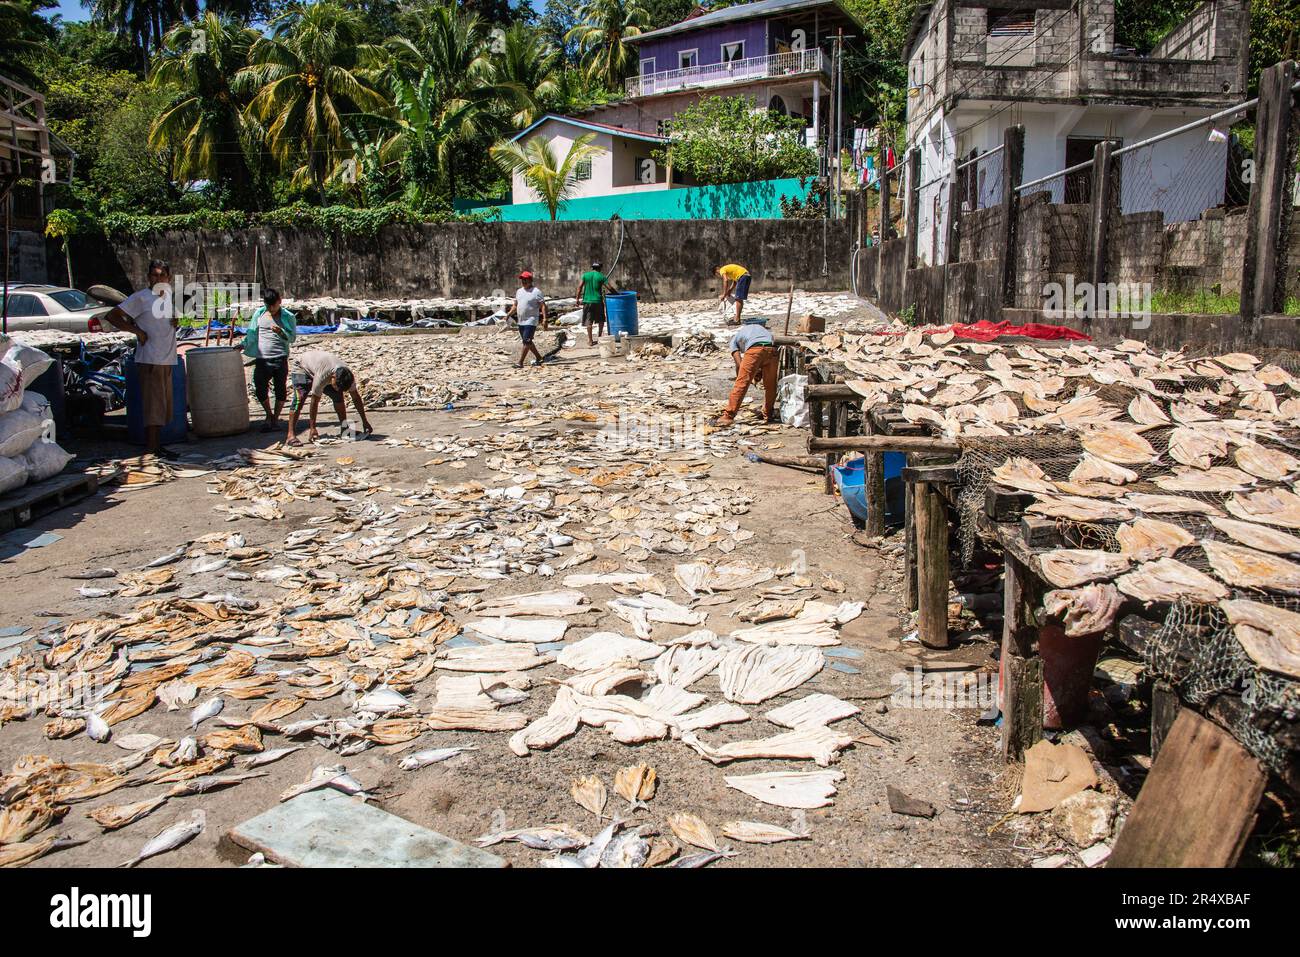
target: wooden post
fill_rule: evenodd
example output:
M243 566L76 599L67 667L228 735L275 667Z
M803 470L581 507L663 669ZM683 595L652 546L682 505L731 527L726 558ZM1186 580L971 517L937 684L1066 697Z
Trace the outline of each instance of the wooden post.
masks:
M1263 71L1259 83L1259 102L1256 110L1255 177L1248 204L1240 299L1240 313L1244 320L1252 320L1261 315L1281 311L1284 303L1288 264L1288 238L1285 226L1289 211L1294 172L1292 163L1300 133L1300 108L1292 88L1296 80L1296 61L1285 61Z
M1088 279L1094 291L1094 305L1100 301L1101 284L1105 282L1107 270L1109 225L1114 199L1112 195L1114 178L1113 143L1109 140L1103 140L1095 147L1094 152L1089 240L1089 270ZM1083 320L1083 332L1089 333L1093 316L1090 312Z
M793 278L790 285L789 294L787 304L787 312L785 321L784 334L789 336L790 332L790 324L792 308L793 294L795 286Z
M1024 144L1025 131L1023 125L1015 125L1004 130L1003 153L1003 193L1002 202L1003 218L1002 247L1000 251L1002 278L1002 305L1014 307L1016 290L1016 241L1019 204L1019 186L1023 178Z
M1001 650L1001 668L1002 752L1007 761L1020 760L1024 751L1042 738L1043 718L1043 679L1042 662L1037 653L1037 628L1035 619L1039 588L1031 570L1011 554L1006 554L1004 574L1004 626Z
M930 482L920 481L914 484L913 501L916 516L911 520L916 529L918 636L922 644L931 648L945 648L949 647L947 607L949 584L949 540L946 504L937 487Z
M906 232L908 245L907 256L907 270L915 269L917 265L917 247L919 239L919 192L917 188L921 169L921 158L919 148L913 147L908 154L908 177L906 187Z
M866 451L864 457L864 470L865 492L867 500L867 515L865 523L866 534L873 537L884 536L886 527L885 484L883 461L883 453L876 451ZM869 414L864 413L863 418L864 431L867 435L874 433L875 429Z
M919 602L916 571L917 562L916 507L915 483L905 482L905 520L904 525L905 547L904 578L904 592L905 608L909 611L917 611ZM905 454L905 467L910 467L913 461L912 454Z
M824 483L824 492L829 495L835 492L832 468L836 463L838 453L833 450L826 453L826 461ZM839 404L832 402L829 406L827 417L827 438L836 438L839 434L838 429L839 419L838 412Z

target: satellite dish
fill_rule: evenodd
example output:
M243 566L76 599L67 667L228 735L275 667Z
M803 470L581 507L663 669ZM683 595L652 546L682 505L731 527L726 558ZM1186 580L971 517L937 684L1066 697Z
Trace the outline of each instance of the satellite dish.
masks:
M787 115L788 111L785 103L782 97L778 95L773 95L769 103L769 109L783 116Z

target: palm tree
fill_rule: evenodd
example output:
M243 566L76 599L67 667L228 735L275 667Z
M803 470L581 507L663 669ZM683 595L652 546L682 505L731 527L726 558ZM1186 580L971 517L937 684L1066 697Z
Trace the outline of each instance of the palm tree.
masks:
M552 221L556 220L558 211L576 190L578 165L603 151L592 144L595 134L587 133L574 140L562 161L558 161L550 141L536 135L521 145L515 141L502 142L491 149L492 156L507 175L519 174L546 206Z
M503 84L509 84L519 91L522 102L512 118L515 125L520 128L530 125L540 114L562 102L562 54L556 50L535 30L525 24L515 24L502 34L500 43L494 53L493 65L496 78Z
M310 182L319 190L330 173L352 156L348 132L361 116L385 110L389 101L373 87L374 72L368 65L381 59L378 50L362 41L366 27L360 15L327 0L309 5L297 4L273 21L273 35L257 39L249 52L249 65L238 72L233 87L236 93L252 92L247 114L264 125L270 153L285 170L299 163L293 175L296 183Z
M0 0L0 74L30 86L39 84L39 78L24 62L26 57L38 53L42 48L44 22L36 11L45 5L35 0Z
M93 20L131 41L139 53L142 67L147 67L150 52L161 48L163 35L175 24L184 19L198 17L198 0L88 0Z
M576 43L590 78L598 80L609 89L615 89L632 72L637 62L636 51L625 41L642 33L649 20L640 0L586 0L579 8L580 22L569 31L565 39Z
M170 149L173 157L173 178L182 183L205 179L243 190L251 185L251 172L242 148L250 131L229 81L247 62L250 51L260 34L255 30L208 12L200 20L175 26L166 34L149 78L152 86L172 91L173 99L150 127L149 146L155 150Z

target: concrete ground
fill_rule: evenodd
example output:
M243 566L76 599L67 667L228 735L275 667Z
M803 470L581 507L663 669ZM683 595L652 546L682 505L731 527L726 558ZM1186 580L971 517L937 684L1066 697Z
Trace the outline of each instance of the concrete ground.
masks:
M793 551L802 550L814 584L830 575L844 584L844 593L815 593L825 601L861 600L867 610L840 635L851 654L792 692L749 709L756 719L708 733L723 741L773 734L758 715L817 690L857 703L863 713L834 726L867 742L850 746L833 766L845 773L832 806L805 812L811 839L765 846L724 841L740 853L712 866L995 866L1025 862L999 823L1014 796L996 752L997 730L977 724L972 710L912 709L891 704L898 676L917 663L918 645L899 641L910 626L902 604L901 564L894 550L860 546L845 507L810 473L747 461L739 453L715 460L708 482L713 488L742 487L755 499L740 525L756 535L729 557L775 568L790 564ZM630 818L667 834L666 818L677 811L697 814L716 829L722 821L747 820L792 826L792 812L758 802L724 785L724 774L811 769L810 762L754 760L718 767L674 739L626 747L599 729L584 727L552 749L521 758L509 752L506 733L428 732L411 745L374 748L344 759L314 743L267 768L270 774L222 791L175 799L142 821L102 836L87 811L151 797L155 788L126 789L73 806L52 832L88 842L41 858L37 867L112 865L132 857L150 837L197 806L207 810L207 830L191 843L142 866L230 866L249 857L225 836L234 825L275 805L285 788L306 780L315 765L343 763L386 810L464 842L498 828L565 823L591 835L604 826L569 797L571 780L594 773L610 789L610 810L625 808L613 790L614 773L623 766L646 761L659 774L657 797ZM0 594L5 595L3 625L44 630L53 617L63 621L132 609L132 599L83 599L69 573L102 566L131 571L180 544L215 531L241 532L249 545L280 549L285 535L335 507L321 498L286 503L283 521L226 520L204 476L133 491L113 487L33 523L62 537L54 544L20 551L0 560ZM449 411L374 411L375 438L319 451L325 461L347 454L360 466L384 469L394 485L497 480L481 455L462 469L427 465L428 450L384 445L384 437L484 436L501 427L466 408ZM569 386L568 401L590 404L645 375L646 363L601 359L595 349L566 350L562 365L514 374L515 339L485 337L484 354L503 371L469 404L489 409L500 392L534 382ZM25 754L49 755L64 761L111 761L127 753L84 736L47 741L44 715L0 725L0 774ZM189 708L171 712L157 706L114 729L115 735L145 731L176 740L187 733ZM413 749L471 744L478 749L411 773L397 769L399 759ZM280 437L253 431L239 437L186 443L185 450L212 458L241 447L268 446ZM544 680L567 673L555 663L531 671L533 697L517 708L535 718L552 699ZM731 359L720 352L699 362L715 402L730 388ZM937 808L932 820L892 813L885 796L890 785ZM806 433L774 426L745 439L800 454ZM84 456L125 455L133 450L101 438L77 436L67 444ZM536 866L547 854L507 842L492 849L516 866ZM347 713L341 697L310 702L292 718ZM272 584L252 580L235 585L244 597L280 598ZM654 554L644 565L668 583L678 556ZM739 625L717 604L705 626L723 634ZM399 337L411 349L440 349L442 337ZM990 645L975 645L964 651L988 670ZM431 704L436 671L410 697ZM587 590L597 608L617 593L598 586ZM227 713L243 713L263 702L229 700ZM695 687L718 701L716 675ZM508 582L492 586L487 595L527 590ZM623 623L609 615L598 629L628 632ZM232 588L214 575L196 585L221 590ZM289 743L268 735L268 749ZM531 587L558 587L558 578Z

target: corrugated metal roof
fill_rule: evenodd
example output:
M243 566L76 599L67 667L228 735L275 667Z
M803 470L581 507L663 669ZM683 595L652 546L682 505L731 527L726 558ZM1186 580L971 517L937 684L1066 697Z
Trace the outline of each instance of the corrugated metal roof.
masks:
M846 18L854 19L836 0L757 0L757 2L742 4L703 14L663 28L627 38L627 42L634 44L651 39L725 24L821 7L833 7Z
M584 120L564 115L547 113L510 139L516 141L527 135L545 122L552 120L596 132L605 132L624 137L654 143L664 143L668 141L666 137L590 120Z

